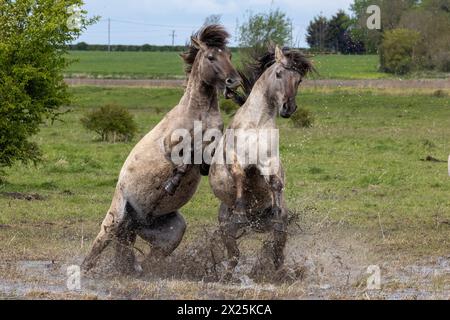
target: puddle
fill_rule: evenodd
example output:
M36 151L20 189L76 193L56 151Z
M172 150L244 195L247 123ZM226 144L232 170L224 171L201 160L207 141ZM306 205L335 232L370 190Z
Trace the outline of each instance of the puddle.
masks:
M215 278L225 269L223 248L216 247L211 261L212 250L204 243L218 243L213 241L184 243L171 257L157 263L158 268L151 268L142 277L134 278L121 277L111 272L111 261L106 257L102 257L104 269L100 268L94 273L81 274L81 291L69 291L67 285L67 269L71 264L75 264L82 260L75 256L65 261L23 261L0 263L0 299L45 299L50 297L60 299L75 297L88 297L102 299L171 299L175 298L204 299L209 298L230 299L240 297L262 299L386 299L394 300L415 299L450 299L450 256L423 259L410 263L384 257L382 259L371 256L370 246L354 235L347 237L341 234L322 236L315 234L292 235L286 250L286 267L279 279L269 267L262 276L272 275L269 281L262 281L251 272L258 263L266 264L264 260L260 260L254 243L242 249L243 255L234 275L234 283L222 286ZM369 265L378 265L380 269L381 290L367 290L368 275L367 270Z

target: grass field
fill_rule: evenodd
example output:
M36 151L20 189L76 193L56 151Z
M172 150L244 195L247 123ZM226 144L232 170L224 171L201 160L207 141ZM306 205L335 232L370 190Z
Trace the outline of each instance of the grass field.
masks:
M287 173L286 193L289 207L300 214L300 223L313 223L332 225L349 231L355 245L370 239L373 250L381 257L393 256L397 259L411 259L434 256L443 256L449 254L450 242L450 182L445 161L450 153L450 98L422 94L397 95L378 91L318 91L306 90L298 99L299 105L312 110L316 120L312 129L295 129L288 120L280 120L282 157ZM53 125L45 125L35 139L43 150L44 160L36 166L17 165L7 171L7 178L0 187L0 241L5 244L0 249L0 260L78 260L86 253L87 245L80 248L81 236L88 243L93 239L110 203L120 168L136 141L125 144L109 144L96 141L94 136L82 128L79 119L90 109L109 103L120 105L130 109L138 122L140 137L149 131L178 100L183 91L175 89L99 88L78 87L70 89L75 98L70 112ZM183 210L190 228L187 239L192 239L195 226L215 224L218 203L210 191L205 177L197 195ZM44 200L29 201L17 199L4 193L38 193ZM429 155L444 162L421 161ZM323 232L316 240L331 237L329 233Z
M183 69L183 65L178 53L172 52L86 52L76 51L71 53L71 57L78 60L66 70L67 76L87 76L99 78L139 78L162 79L176 79L184 77ZM378 57L374 55L360 56L326 55L320 55L313 58L317 69L320 74L316 78L331 79L377 79L389 77L386 74L378 72ZM239 64L239 55L237 52L233 57L234 61Z

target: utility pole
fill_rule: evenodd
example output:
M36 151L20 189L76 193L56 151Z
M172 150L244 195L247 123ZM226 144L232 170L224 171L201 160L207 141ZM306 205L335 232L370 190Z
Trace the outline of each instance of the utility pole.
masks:
M291 37L290 41L291 39L290 47L293 48L294 46L293 31L293 23L291 19L290 26L290 39Z
M172 30L172 32L170 36L171 36L172 40L172 47L176 46L175 45L176 30Z
M108 18L108 52L111 52L111 20L112 19Z

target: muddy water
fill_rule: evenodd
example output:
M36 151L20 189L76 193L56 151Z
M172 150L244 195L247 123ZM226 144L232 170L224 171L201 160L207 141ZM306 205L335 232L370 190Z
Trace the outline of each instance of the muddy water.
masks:
M275 272L264 254L264 241L257 237L242 241L241 246L243 255L237 268L232 282L224 285L218 281L226 266L225 255L213 232L206 235L209 239L199 239L183 245L170 257L163 261L149 262L144 266L146 271L141 277L122 277L114 273L108 255L102 259L102 263L94 273L81 274L81 290L69 290L67 286L68 277L67 270L69 266L80 262L82 257L72 257L64 261L16 261L0 264L0 299L18 298L23 299L117 299L230 299L234 298L263 299L450 299L450 256L422 258L414 262L374 255L369 244L360 236L354 233L348 234L329 232L325 234L311 232L292 234L286 252L286 266L282 272ZM369 266L376 266L379 270L380 289L368 290L367 283Z

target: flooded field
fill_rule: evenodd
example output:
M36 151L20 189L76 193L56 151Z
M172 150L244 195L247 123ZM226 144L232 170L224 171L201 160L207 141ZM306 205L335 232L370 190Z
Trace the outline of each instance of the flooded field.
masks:
M161 261L142 261L144 272L140 275L125 277L118 274L112 265L111 251L102 259L100 266L91 272L78 274L78 266L83 258L79 249L62 260L33 260L3 261L0 265L0 299L43 299L322 299L450 299L450 256L445 256L416 259L393 254L380 256L372 239L360 233L337 226L300 231L297 227L290 227L291 238L288 245L286 267L277 273L263 254L267 236L253 235L243 242L243 255L231 282L224 283L219 280L226 265L224 251L217 239L213 228L182 245L172 256ZM144 252L146 248L142 247L136 253Z

